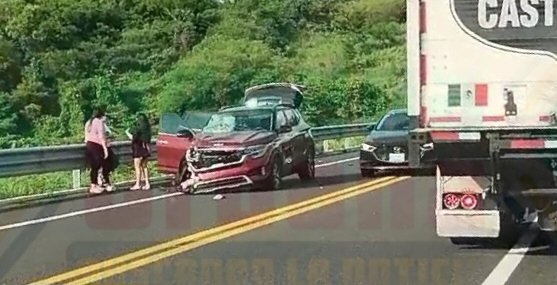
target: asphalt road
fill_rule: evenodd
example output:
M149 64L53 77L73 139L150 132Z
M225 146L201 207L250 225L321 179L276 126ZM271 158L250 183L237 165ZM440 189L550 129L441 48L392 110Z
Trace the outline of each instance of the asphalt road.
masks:
M93 284L482 284L507 255L509 249L460 248L435 235L434 204L434 179L430 177L413 177L384 186L359 176L357 161L350 160L317 168L317 181L302 183L294 176L287 178L284 191L270 192L227 193L224 200L213 200L213 195L189 196L165 193L161 190L119 193L63 202L23 209L0 212L0 284L26 284L119 256L131 256L124 265L111 264L100 271L92 271L90 276L100 275ZM517 267L509 271L509 284L554 284L557 278L555 248L536 241ZM264 216L273 209L277 215L201 238L195 237L200 233L257 215ZM130 258L140 249L183 238L191 238L188 243L176 243L150 255ZM339 162L357 155L351 154L326 158L321 163ZM299 208L284 207L326 195L332 199L315 199L315 204L300 204ZM336 197L338 193L356 193L360 195ZM61 282L80 281L84 275ZM165 257L156 260L157 253ZM365 183L368 187L356 188Z

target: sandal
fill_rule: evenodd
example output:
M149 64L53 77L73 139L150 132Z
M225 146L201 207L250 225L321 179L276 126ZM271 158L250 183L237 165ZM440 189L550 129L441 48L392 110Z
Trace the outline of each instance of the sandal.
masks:
M129 189L132 191L140 190L141 188L141 186L135 185Z

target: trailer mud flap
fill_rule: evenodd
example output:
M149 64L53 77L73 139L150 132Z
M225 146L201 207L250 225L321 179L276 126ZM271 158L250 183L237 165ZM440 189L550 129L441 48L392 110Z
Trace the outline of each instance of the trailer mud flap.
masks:
M470 211L446 210L436 210L436 219L437 235L441 237L478 237L495 238L499 236L500 228L500 216L499 211L493 210Z

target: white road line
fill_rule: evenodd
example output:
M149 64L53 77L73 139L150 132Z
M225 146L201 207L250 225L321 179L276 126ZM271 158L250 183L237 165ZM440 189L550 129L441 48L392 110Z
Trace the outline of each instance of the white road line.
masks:
M181 192L177 192L175 193L167 194L159 196L146 198L127 202L110 205L101 207L84 210L53 216L32 220L1 226L0 227L0 231L16 228L47 222L63 219L86 214L108 210L123 207L144 203L167 198L184 194Z
M62 190L58 191L45 193L33 194L22 196L13 197L0 200L0 204L3 204L13 202L24 202L29 199L38 199L42 198L51 197L63 196L63 194L76 193L81 192L85 192L89 189L86 187L80 187L82 188L74 189ZM151 178L152 183L166 178L169 175L164 175ZM135 182L135 180L131 180L127 181L123 181L116 184L117 188L125 184L131 184Z
M125 207L134 205L168 198L181 195L185 195L181 192L175 192L177 193L172 193L158 196L145 198L137 200L120 203L96 208L92 208L48 217L26 221L0 226L0 231L23 227L53 221L64 219L87 214L109 210L117 208ZM352 158L339 161L317 165L316 164L316 168L326 167L333 165L340 164L358 159L359 158Z
M325 167L333 165L340 164L352 161L359 160L359 157L354 157L356 158L351 158L338 161L327 163L322 164L314 166L317 168Z
M498 264L482 284L483 285L503 285L507 282L514 271L518 266L526 253L530 250L530 247L532 243L539 234L538 228L534 222L528 229L526 233L520 237L520 238L513 248L508 251L508 252Z

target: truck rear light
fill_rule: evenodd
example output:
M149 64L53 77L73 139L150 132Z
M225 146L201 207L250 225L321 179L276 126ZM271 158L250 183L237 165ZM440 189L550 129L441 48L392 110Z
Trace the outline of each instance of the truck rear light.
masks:
M449 194L445 194L443 198L443 203L446 208L452 210L456 209L460 206L461 202L460 196L458 194L454 194L450 193Z
M511 140L510 143L510 148L513 149L540 149L544 148L549 149L553 149L557 148L557 141L555 140L533 139L517 139L515 140Z
M481 139L481 134L478 132L446 132L440 131L438 132L431 132L431 136L434 141L480 141Z
M478 204L478 199L476 195L468 194L466 194L462 196L460 200L460 205L461 205L463 209L470 210L475 209Z

